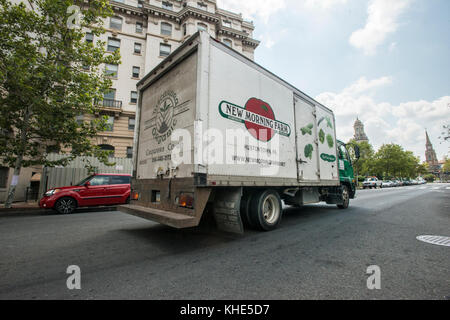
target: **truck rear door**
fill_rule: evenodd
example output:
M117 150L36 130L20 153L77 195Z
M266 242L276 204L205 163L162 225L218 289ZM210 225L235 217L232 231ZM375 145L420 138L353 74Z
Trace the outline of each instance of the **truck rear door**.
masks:
M319 180L319 172L318 168L319 162L318 156L317 133L317 127L315 115L315 106L301 97L295 96L294 99L295 121L296 125L296 134L298 173L298 177L300 181L315 181Z

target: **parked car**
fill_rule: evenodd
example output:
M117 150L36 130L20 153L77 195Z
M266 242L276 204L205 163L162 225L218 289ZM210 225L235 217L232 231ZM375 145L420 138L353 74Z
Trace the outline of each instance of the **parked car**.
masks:
M394 185L392 181L382 181L381 186L381 188L386 188L393 187Z
M53 209L62 214L68 214L73 212L76 208L81 207L122 204L129 203L131 190L130 184L131 180L131 175L125 174L94 174L84 179L75 185L50 189L44 195L39 204L40 208Z
M368 179L367 177L363 183L363 189L370 188L370 189L375 188L381 187L382 181L378 180L378 178L374 177L369 177Z

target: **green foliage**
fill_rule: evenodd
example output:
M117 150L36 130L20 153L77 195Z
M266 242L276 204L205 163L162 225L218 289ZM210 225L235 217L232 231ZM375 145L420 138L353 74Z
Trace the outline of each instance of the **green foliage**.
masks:
M428 175L424 175L423 177L427 182L431 183L435 181L436 177L432 174L426 174Z
M111 80L105 76L103 64L120 64L120 56L118 52L111 54L106 53L104 42L89 43L85 41L85 32L88 28L97 37L103 32L102 20L113 13L108 0L90 0L87 5L82 1L56 0L31 0L27 2L33 9L22 3L14 4L9 0L0 0L0 160L11 167L27 167L33 165L65 165L73 158L80 155L95 156L106 164L108 160L108 152L102 151L92 144L91 139L97 132L105 129L105 118L97 118L89 123L78 124L75 117L84 114L94 114L98 111L94 101L101 100L112 84ZM81 25L87 29L71 28L67 25L69 15L67 9L74 4L80 5L82 9ZM68 156L53 163L45 158L49 152L63 153Z
M327 143L330 148L333 148L334 144L334 140L332 136L333 135L328 134L326 137Z
M305 146L305 151L304 149L305 157L307 158L312 159L312 154L314 149L312 145L310 144L309 144Z
M448 173L450 172L450 159L446 158L445 161L444 165L443 166L443 172Z
M313 124L309 124L309 125L303 128L301 128L302 135L307 135L305 134L312 135L312 128L314 127Z
M420 163L419 159L410 151L404 151L400 145L392 144L386 144L381 147L375 155L374 162L375 169L378 176L389 177L394 177L415 178L423 168Z
M323 144L325 140L325 134L323 130L321 129L320 128L319 135L319 141Z

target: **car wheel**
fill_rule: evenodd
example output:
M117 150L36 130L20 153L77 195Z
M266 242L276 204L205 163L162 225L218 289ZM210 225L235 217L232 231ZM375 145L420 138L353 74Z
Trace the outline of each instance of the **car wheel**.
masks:
M343 203L342 205L338 205L336 206L340 209L347 209L349 207L350 197L349 191L347 186L345 185L343 185L342 188L342 193Z
M265 231L270 231L276 229L281 220L282 212L282 205L281 200L279 195L276 191L272 190L264 190L254 194L251 200L250 212L250 216L251 224L258 229Z
M57 201L55 205L55 209L58 213L63 214L69 214L73 212L76 209L77 205L76 200L70 197L63 197Z

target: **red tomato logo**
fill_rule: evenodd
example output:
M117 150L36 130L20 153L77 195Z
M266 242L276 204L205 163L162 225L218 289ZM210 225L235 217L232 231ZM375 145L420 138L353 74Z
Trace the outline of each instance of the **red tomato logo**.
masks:
M245 108L246 110L269 119L275 120L275 116L272 109L268 103L256 98L252 98L247 101ZM253 122L245 121L245 125L247 129L251 134L254 137L260 141L266 142L271 140L275 133L273 129Z

